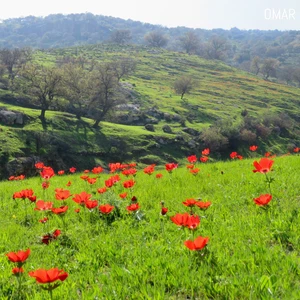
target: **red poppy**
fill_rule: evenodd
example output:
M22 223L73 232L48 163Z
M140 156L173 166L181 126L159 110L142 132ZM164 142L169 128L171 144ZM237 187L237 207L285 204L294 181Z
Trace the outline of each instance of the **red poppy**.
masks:
M208 202L203 202L199 201L196 203L196 207L197 206L202 210L204 210L208 208L211 204L211 202L207 201Z
M134 168L132 168L122 171L122 174L126 176L134 175L133 176L137 173L137 170Z
M129 164L129 167L132 168L136 167L137 163L133 162Z
M39 270L28 272L29 276L34 277L38 283L51 283L58 280L63 281L68 277L68 273L62 270L60 270L57 268L53 268L48 270L42 269L37 269Z
M200 219L199 216L190 215L185 225L187 227L190 229L194 230L200 223Z
M88 200L86 201L85 202L85 206L89 209L91 210L92 209L96 207L97 205L98 207L98 201L96 200Z
M164 207L162 207L161 210L161 215L166 215L168 211L168 208Z
M43 217L45 218L39 220L39 222L45 224L49 219L47 217Z
M41 238L42 243L46 244L47 246L49 243L50 242L57 239L57 238L61 233L61 231L57 229L52 233L48 233L47 235L42 236L42 240Z
M35 168L38 169L43 169L44 167L44 163L42 162L39 162L35 163Z
M85 181L90 177L87 175L83 175L79 177Z
M52 212L55 214L62 214L66 213L67 209L68 211L68 206L62 206L58 208L52 208Z
M136 211L140 208L139 203L132 203L132 204L126 207L126 208L129 212Z
M178 167L178 164L172 163L169 163L165 164L165 167L166 171L171 172Z
M252 171L255 173L258 172L262 173L266 173L270 171L272 166L274 162L274 161L267 158L261 158L259 162L255 161L253 164L255 168L256 169Z
M197 200L193 199L187 199L186 201L182 202L185 206L190 207L196 206L195 205L197 202Z
M32 195L34 194L34 191L31 189L24 189L26 190L22 190L19 192L15 192L13 195L13 199L17 199L18 198L23 199L23 200L27 198L28 199L33 202L37 201L36 200L36 196Z
M58 173L58 175L64 175L65 171L63 170L59 170Z
M120 194L119 193L119 197L123 199L127 197L127 193L125 192Z
M180 214L179 213L174 216L170 217L171 221L177 225L180 226L185 226L190 216L188 213Z
M259 146L253 145L249 147L249 150L254 152L255 151L259 148L257 147Z
M296 153L300 152L300 148L299 147L295 147L293 150L294 153Z
M272 200L272 195L268 194L263 194L265 195L262 195L257 198L255 198L253 199L256 204L260 206L264 206L269 204L268 203Z
M132 179L129 180L124 182L123 183L124 188L131 188L135 185L135 181Z
M199 174L197 173L201 170L198 168L193 168L195 169L191 169L190 172L190 173L194 175Z
M56 195L55 193L55 197L57 200L61 200L63 201L70 197L71 196L72 196L69 190L65 190L61 188L57 188L56 190L55 188Z
M91 171L87 169L82 172L85 173L85 174L90 172Z
M209 241L209 237L205 237L199 236L194 241L188 240L184 242L184 245L191 250L193 251L197 250L196 251L203 249L206 246Z
M156 175L157 180L158 179L163 177L164 176L160 173L159 173L157 174Z
M113 176L112 176L107 180L105 182L106 187L110 188L111 187L121 180L122 179L118 176L120 175L115 175Z
M240 160L244 159L243 158L243 156L238 154L236 157L237 158Z
M10 181L11 181L15 180L15 176L11 176L7 179Z
M190 155L192 156L188 156L187 159L189 162L189 163L193 164L197 162L197 158L196 155Z
M236 152L231 152L230 157L231 159L235 159L237 157L238 153Z
M17 252L11 252L7 254L6 255L11 262L18 263L24 263L27 259L30 254L30 249L25 250L27 251L23 251L21 250Z
M185 166L187 167L185 168L190 169L192 169L196 166L192 164L189 164Z
M78 208L74 210L75 213L79 213L80 212L80 208Z
M55 175L54 170L50 167L44 166L41 172L40 173L41 177L44 179L48 180Z
M72 167L69 169L70 173L75 173L76 172L76 168L74 167Z
M155 166L157 165L153 164L152 165L145 167L143 171L144 173L150 175L155 171Z
M53 203L51 202L46 202L42 200L38 200L36 203L36 206L34 210L44 211L47 210L51 210L53 207Z
M12 273L15 275L19 275L20 273L24 273L24 269L22 267L18 268L20 267L15 267L12 269Z
M83 204L87 201L90 200L90 199L92 195L87 193L84 191L79 194L75 194L73 198L71 199L75 202L79 204Z
M43 181L42 184L42 188L45 189L49 188L50 184L50 182L48 181Z
M66 184L67 187L71 186L72 182L71 181L67 181L69 182Z
M211 149L207 148L202 151L202 155L207 156L210 154L210 150Z
M209 158L205 156L201 156L203 157L200 157L200 161L204 163L208 161L209 159Z
M17 176L17 180L21 180L25 179L25 175L20 174L22 175Z
M88 178L87 181L90 185L91 183L91 185L96 183L97 179L98 178Z
M110 214L114 208L115 207L110 205L110 204L106 204L104 205L100 205L99 207L99 211L104 214Z
M271 156L271 153L269 152L265 152L265 157L267 157Z
M105 170L100 166L96 167L95 166L92 170L92 173L97 174L101 173Z
M97 189L97 192L101 194L102 194L106 192L107 192L107 188L105 187Z

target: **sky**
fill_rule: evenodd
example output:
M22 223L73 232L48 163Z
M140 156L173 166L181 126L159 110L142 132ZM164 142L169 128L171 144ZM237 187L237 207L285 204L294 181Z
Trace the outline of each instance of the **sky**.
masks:
M180 0L151 0L86 0L82 1L78 0L51 0L47 1L35 0L12 0L6 1L0 10L0 20L19 17L23 17L31 15L36 16L45 16L60 13L64 14L89 12L95 14L122 18L170 27L185 26L185 27L210 29L217 28L229 29L235 27L240 29L281 30L300 30L300 0Z

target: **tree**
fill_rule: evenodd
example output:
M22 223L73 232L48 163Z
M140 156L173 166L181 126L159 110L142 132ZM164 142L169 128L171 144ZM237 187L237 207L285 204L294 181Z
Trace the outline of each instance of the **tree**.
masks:
M41 109L41 113L39 117L45 129L46 124L45 113L49 108L53 102L56 97L61 94L61 86L62 76L61 71L54 67L48 68L34 64L29 64L24 66L20 74L22 81L20 85L20 89L27 95L34 98L33 99Z
M11 86L12 89L14 84L14 79L21 69L23 65L24 65L29 61L31 60L31 56L32 52L31 49L27 48L21 49L16 48L14 49L1 49L0 52L0 61L2 62L2 66L4 66L8 73L9 82Z
M295 68L293 72L293 79L298 83L298 87L300 87L300 68Z
M292 67L288 66L284 67L279 70L279 78L284 81L285 81L288 86L293 80L293 75L294 71Z
M179 38L179 39L181 46L186 52L187 54L191 54L196 52L200 44L200 40L196 34L196 33L192 31L189 31Z
M166 46L168 42L168 38L160 32L158 31L152 31L144 36L144 41L145 39L146 44L152 47L162 47Z
M205 50L206 48L206 54L209 59L214 59L221 60L225 58L228 47L226 39L222 37L217 36L213 36L206 45Z
M276 69L279 65L279 61L277 59L269 58L265 58L262 64L261 71L265 78L266 79L267 79L271 76L276 76Z
M111 63L111 67L118 81L119 82L121 78L134 72L136 67L136 61L130 58L123 58Z
M258 75L259 71L260 73L261 67L261 58L257 56L256 56L252 59L251 63L251 67L250 67L252 72L256 74L254 75Z
M118 80L112 67L110 63L105 63L107 64L100 65L95 71L93 75L93 80L94 84L93 91L89 104L89 115L93 118L95 122L93 126L95 128L99 126L99 124L109 112L113 110L113 108L120 104L124 101L122 97L118 92L119 88Z
M174 89L176 93L181 95L181 98L182 100L185 93L189 93L192 89L194 85L194 83L191 77L185 76L183 76L181 77L175 81L174 85Z
M126 29L121 29L113 31L110 38L112 42L121 45L123 45L129 42L132 38L130 30Z

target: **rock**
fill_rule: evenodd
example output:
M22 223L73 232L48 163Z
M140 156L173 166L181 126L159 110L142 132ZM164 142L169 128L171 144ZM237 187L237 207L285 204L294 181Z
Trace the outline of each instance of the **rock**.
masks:
M15 124L22 125L24 124L24 115L20 113L17 113L16 120L15 119Z
M32 157L19 157L7 163L6 168L8 172L9 176L16 175L26 174L26 175L30 174L34 174L36 170L34 165L35 163L35 159Z
M172 130L170 126L168 125L164 125L162 128L162 130L166 133L172 133Z
M194 136L198 136L200 134L199 131L196 130L192 128L186 127L181 130L189 134Z
M188 146L193 149L197 147L197 143L193 140L191 140L188 142Z
M19 112L12 111L4 109L1 109L0 112L0 122L4 123L6 125L15 125L13 124L23 125L24 123L24 114Z
M154 132L155 130L154 126L152 125L154 124L146 124L145 127L146 130Z

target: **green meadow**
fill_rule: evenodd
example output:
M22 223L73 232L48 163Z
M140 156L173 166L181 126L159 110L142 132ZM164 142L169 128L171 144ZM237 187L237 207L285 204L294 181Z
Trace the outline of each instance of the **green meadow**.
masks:
M143 168L138 165L136 175L127 177L120 172L115 173L122 179L102 194L96 190L105 186L105 181L112 175L105 172L98 174L77 172L71 175L67 169L64 175L55 175L49 181L49 188L43 189L41 176L15 181L4 181L0 183L0 267L0 299L50 299L50 292L41 288L48 285L36 283L27 273L39 269L59 268L69 274L52 293L52 299L300 299L299 261L300 245L299 234L300 218L299 214L300 202L299 182L300 156L296 154L274 158L273 170L265 174L253 173L253 161L261 159L249 153L250 158L220 162L195 163L200 172L193 176L183 162L169 174L163 167L156 167L152 175L144 174ZM200 218L200 224L193 230L174 224L170 218L178 213L190 212L190 208L181 203L189 199L200 199L213 203L204 211L195 206L192 212ZM65 214L58 215L51 212L34 210L36 204L27 199L13 199L13 194L25 189L32 189L38 200L51 201L55 207L69 206ZM16 264L8 260L7 253L28 249L32 251L23 266L25 272L18 276L12 274L12 269ZM74 202L71 198L84 191L89 193L92 199L98 201L95 208L89 209ZM209 243L201 250L192 251L183 244L188 240L193 240L199 236L209 237ZM272 194L272 199L267 206L259 206L252 200L264 194ZM72 195L63 201L55 198L55 189L69 190ZM42 237L53 232L58 228L62 233L47 244L42 243ZM99 212L99 205L109 204L115 207L108 215ZM130 212L125 208L132 203L133 195L141 207L136 211ZM92 185L81 178L82 174L98 180ZM132 178L136 184L131 188L125 188L122 184ZM161 215L161 201L168 209L167 215ZM45 224L38 221L45 217L49 218ZM127 191L127 197L122 199L119 195ZM272 181L269 187L266 179ZM162 178L155 177L160 173Z

